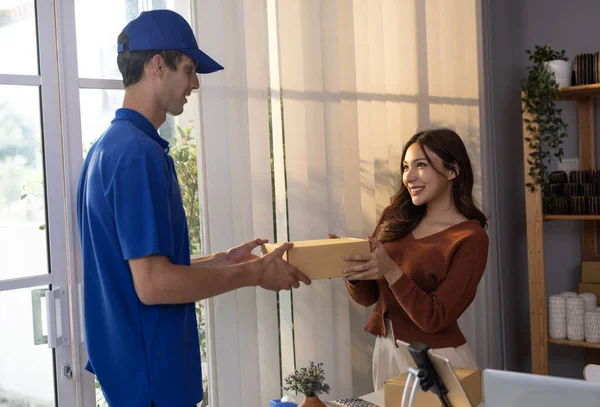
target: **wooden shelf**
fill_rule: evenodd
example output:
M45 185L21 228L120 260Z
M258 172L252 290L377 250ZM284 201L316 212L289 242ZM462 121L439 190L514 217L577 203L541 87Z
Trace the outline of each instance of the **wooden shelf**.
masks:
M600 83L596 84L584 85L567 87L558 89L559 93L559 100L566 99L564 100L569 100L586 97L600 96Z
M548 338L548 342L551 343L561 345L573 346L578 347L591 348L600 349L600 343L593 343L582 341L560 340Z
M544 219L545 221L556 220L600 220L600 215L544 215Z
M557 220L576 220L581 222L581 260L589 260L598 258L598 243L597 222L600 216L594 215L544 215L542 194L540 190L531 191L526 186L525 190L527 223L528 266L532 373L548 375L548 343L586 348L588 363L594 363L600 353L600 344L550 339L548 335L546 276L544 252L544 221ZM600 96L600 83L559 89L557 100L575 100L577 109L577 124L576 128L579 151L579 170L595 169L594 108L595 96ZM527 122L534 119L523 108L524 162L525 183L533 182L529 170L529 162L531 154L540 153L534 150L526 139L531 136Z

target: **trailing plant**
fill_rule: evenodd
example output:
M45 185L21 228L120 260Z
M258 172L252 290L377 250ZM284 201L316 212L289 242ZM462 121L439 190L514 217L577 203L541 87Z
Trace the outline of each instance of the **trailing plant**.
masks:
M526 185L533 193L538 186L544 191L547 185L547 177L553 155L562 163L563 151L562 144L567 135L567 124L563 121L561 116L562 110L556 106L555 101L558 97L558 86L553 72L547 68L547 62L554 60L567 60L564 50L558 51L553 50L550 45L540 46L536 45L534 51L526 50L530 64L526 69L526 77L521 79L522 101L523 105L522 112L527 114L524 119L528 133L525 139L529 144L531 151L527 160L529 167L528 173L531 179Z

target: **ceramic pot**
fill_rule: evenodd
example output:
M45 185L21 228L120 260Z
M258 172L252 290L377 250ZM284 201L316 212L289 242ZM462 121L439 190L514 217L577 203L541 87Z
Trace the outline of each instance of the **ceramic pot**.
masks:
M326 405L320 400L318 396L306 396L304 400L300 405L299 407L326 407Z

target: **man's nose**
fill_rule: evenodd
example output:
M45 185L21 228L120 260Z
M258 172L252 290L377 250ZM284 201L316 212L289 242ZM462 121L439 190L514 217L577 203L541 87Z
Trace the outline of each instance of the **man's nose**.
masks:
M192 89L195 90L199 89L199 82L198 75L196 74L194 74L192 81Z

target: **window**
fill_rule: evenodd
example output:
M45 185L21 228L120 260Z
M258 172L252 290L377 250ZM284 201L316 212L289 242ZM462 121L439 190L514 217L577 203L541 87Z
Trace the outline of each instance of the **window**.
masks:
M68 320L61 319L62 313L46 314L40 298L58 294L57 301L51 304L68 307L60 290L68 279L69 259L64 248L66 244L63 163L60 135L60 117L55 108L58 104L57 69L54 13L50 3L31 0L5 0L0 3L0 84L0 244L3 254L0 266L0 333L0 401L0 405L38 406L73 405L73 388L56 379L64 366L69 367L77 351L68 343L52 344L52 340L68 334L70 328ZM58 335L52 335L55 327Z

